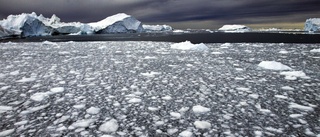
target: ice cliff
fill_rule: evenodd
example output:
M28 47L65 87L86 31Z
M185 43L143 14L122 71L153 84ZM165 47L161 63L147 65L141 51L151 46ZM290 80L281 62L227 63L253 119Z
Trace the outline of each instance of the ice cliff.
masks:
M305 23L305 29L304 27L305 31L320 31L320 18L309 18L311 19L307 19Z
M143 30L142 23L133 17L124 13L120 13L106 18L100 21L87 24L89 25L94 29L95 33L99 33L97 34L104 33L128 33L143 32Z
M128 15L124 13L120 13L106 18L100 21L86 24L87 23L74 22L70 22L66 23L60 21L60 18L53 14L51 18L46 18L40 14L39 16L34 12L29 14L27 13L23 13L19 15L10 15L5 19L0 21L0 37L9 36L14 35L24 37L37 36L69 34L75 35L88 34L92 34L97 33L95 34L116 33L133 33L163 31L173 31L172 27L165 25L144 25L138 20L132 16Z

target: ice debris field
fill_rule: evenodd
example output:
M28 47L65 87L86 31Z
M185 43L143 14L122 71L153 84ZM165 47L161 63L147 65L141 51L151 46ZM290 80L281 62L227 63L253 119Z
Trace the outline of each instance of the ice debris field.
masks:
M202 136L257 136L285 136L296 137L303 136L320 137L320 44L279 44L237 43L193 44L187 41L181 43L159 42L46 42L29 43L0 43L0 136L101 136L105 137L116 136L179 136L183 137Z

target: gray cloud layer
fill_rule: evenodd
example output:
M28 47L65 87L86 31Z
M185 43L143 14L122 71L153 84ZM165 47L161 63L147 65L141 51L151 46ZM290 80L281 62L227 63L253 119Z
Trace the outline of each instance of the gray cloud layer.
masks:
M302 22L307 18L320 16L320 0L0 0L0 19L6 17L11 14L19 14L23 12L33 12L49 17L54 13L66 22L71 21L90 22L97 21L114 14L122 12L132 15L144 22L165 22L169 23L184 22L199 22L210 21L222 24L233 23L249 24L260 23L285 22Z

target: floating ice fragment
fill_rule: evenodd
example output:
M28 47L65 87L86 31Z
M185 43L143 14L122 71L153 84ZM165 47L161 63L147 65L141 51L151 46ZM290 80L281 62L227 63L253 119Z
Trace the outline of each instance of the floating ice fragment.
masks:
M314 49L310 50L310 52L314 52L315 53L316 52L320 52L320 48L318 49Z
M39 102L43 101L43 100L48 98L49 97L48 93L36 93L32 95L31 94L30 99L34 101Z
M32 77L30 78L25 78L25 77L15 82L22 83L31 82L36 80L36 79Z
M152 107L148 107L148 110L151 111L158 111L159 109L160 108Z
M293 90L295 89L289 86L283 86L285 87L281 87L281 89L286 90Z
M8 111L9 111L14 109L10 106L0 106L0 114Z
M174 128L170 128L172 129L167 129L167 133L170 135L172 135L177 132L178 132L178 129Z
M285 72L280 72L280 75L285 75L286 76L285 79L290 80L296 80L297 77L304 78L306 78L307 77L305 73L302 71L289 71Z
M54 87L56 88L52 88L49 90L53 93L60 93L64 91L64 88L62 87Z
M200 113L198 114L205 113L206 113L210 111L210 108L208 108L198 105L195 106L194 105L192 109L194 113Z
M172 50L173 49L188 50L204 51L209 50L209 49L206 45L202 43L198 44L193 44L189 41L185 41L185 42L176 43L171 45Z
M8 130L0 131L0 137L5 137L10 135L10 134L14 133L15 129L10 129Z
M294 118L299 118L304 116L301 114L290 114L289 117Z
M175 118L178 119L182 118L181 117L181 114L176 112L170 112L170 115Z
M259 63L258 66L265 69L274 70L292 70L290 67L279 62L273 61L263 61Z
M161 98L164 100L171 100L172 98L172 97L167 95L167 96Z
M85 104L80 104L72 106L77 109L81 109L85 107Z
M94 119L81 119L83 120L79 120L72 124L69 128L69 129L80 128L85 128L91 126L89 125L95 121Z
M211 128L211 124L209 122L205 121L195 121L194 124L196 128L200 129L204 129Z
M100 108L95 107L91 107L85 111L89 114L90 114L94 115L99 113L100 112Z
M179 134L180 137L192 137L193 135L193 133L187 130L186 130L184 131L183 131L180 133Z
M99 127L99 130L103 132L108 133L116 132L118 130L119 126L118 122L116 121L118 120L112 119L103 124Z
M298 110L309 111L313 111L314 109L312 107L300 105L301 104L291 103L290 102L289 108L300 109Z
M48 41L44 41L43 43L42 41L42 45L56 45L54 46L59 45L57 43Z
M129 100L128 103L138 103L142 101L141 99L137 98L133 98Z

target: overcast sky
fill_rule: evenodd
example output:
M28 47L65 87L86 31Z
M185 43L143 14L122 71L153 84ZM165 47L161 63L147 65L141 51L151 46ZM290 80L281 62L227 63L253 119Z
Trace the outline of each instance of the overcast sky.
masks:
M316 17L320 18L320 0L0 0L0 19L4 19L11 14L19 14L25 12L29 13L34 11L38 14L42 14L46 17L51 17L52 14L56 14L64 22L76 21L85 22L93 22L101 20L108 16L118 13L126 13L135 17L144 23L159 24L165 23L173 26L176 28L213 28L225 24L292 24L304 22L307 18Z

